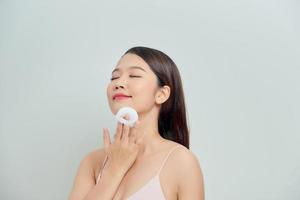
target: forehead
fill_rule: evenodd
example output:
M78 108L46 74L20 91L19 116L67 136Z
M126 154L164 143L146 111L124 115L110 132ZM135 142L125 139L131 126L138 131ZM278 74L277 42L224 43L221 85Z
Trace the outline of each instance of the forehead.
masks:
M134 70L138 70L146 72L150 72L151 70L148 64L140 57L134 54L126 54L121 57L122 58L118 61L117 65L113 71L113 72L118 71Z

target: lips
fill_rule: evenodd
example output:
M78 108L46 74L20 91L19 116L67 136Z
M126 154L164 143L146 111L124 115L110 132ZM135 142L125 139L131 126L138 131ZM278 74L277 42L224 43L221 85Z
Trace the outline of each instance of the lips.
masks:
M113 100L118 99L125 99L131 97L131 96L120 93L118 93L113 96Z

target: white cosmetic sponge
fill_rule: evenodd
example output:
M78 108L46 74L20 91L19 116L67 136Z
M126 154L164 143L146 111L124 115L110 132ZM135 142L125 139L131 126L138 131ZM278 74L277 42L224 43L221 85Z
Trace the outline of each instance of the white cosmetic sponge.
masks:
M122 123L131 127L133 127L135 122L138 120L138 115L137 113L133 108L129 107L123 107L120 109L119 110L116 115L116 119L121 123ZM125 117L126 113L129 117L129 120L124 119L123 117Z

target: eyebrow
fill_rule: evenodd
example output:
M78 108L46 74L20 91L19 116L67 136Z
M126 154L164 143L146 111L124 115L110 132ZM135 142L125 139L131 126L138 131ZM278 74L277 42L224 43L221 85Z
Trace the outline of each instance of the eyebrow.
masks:
M146 72L146 70L139 66L130 66L129 69L139 69L145 72ZM120 71L120 69L119 68L115 68L112 72L113 73L116 71Z

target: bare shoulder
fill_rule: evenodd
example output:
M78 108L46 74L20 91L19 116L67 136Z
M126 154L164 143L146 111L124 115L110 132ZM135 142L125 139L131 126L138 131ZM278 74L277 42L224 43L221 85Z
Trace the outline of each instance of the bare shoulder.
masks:
M173 153L171 160L170 158L170 163L173 167L172 173L174 176L175 182L177 183L177 187L178 199L204 199L204 185L203 176L199 161L196 155L190 150L181 144Z
M177 170L181 171L186 169L187 168L191 169L191 167L196 167L196 171L197 170L200 168L200 164L198 159L196 155L190 150L184 146L180 144L177 144L177 146L180 146L172 153L174 154L171 159L171 161L173 164L178 163L180 163L180 166L178 166Z
M178 161L182 162L183 166L181 167L189 166L191 164L196 164L200 165L197 156L189 149L182 145L178 145L180 146L176 151L176 156L174 156L176 161L178 162Z
M104 160L105 154L104 149L95 149L85 155L81 160L78 168L77 171L72 188L72 189L69 196L69 200L76 200L83 199L83 198L87 193L95 184L95 174L98 169L98 164L100 167L100 163Z
M95 162L99 161L100 160L105 158L105 153L104 148L98 148L94 149L88 153L86 154L85 158L89 159Z
M188 173L201 172L200 168L200 164L198 159L196 155L190 150L186 147L182 145L172 141L171 144L171 148L169 146L169 149L175 148L177 146L179 146L175 149L173 149L173 151L171 154L168 163L170 164L168 164L172 172L172 174L179 174L183 172L186 174L188 170Z
M90 163L90 167L92 168L94 175L98 173L102 164L104 160L106 155L104 149L105 148L96 148L98 149L94 149L86 155L83 159Z

